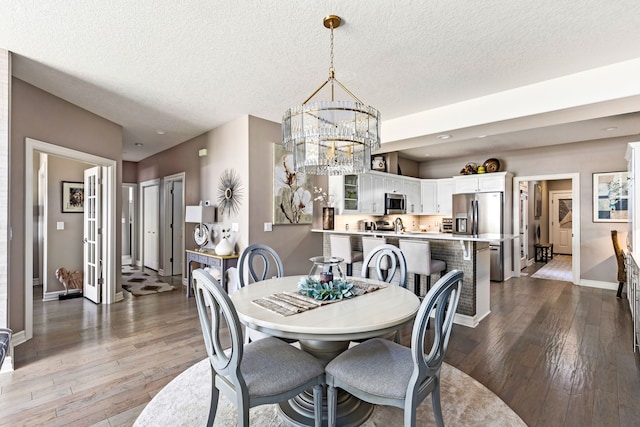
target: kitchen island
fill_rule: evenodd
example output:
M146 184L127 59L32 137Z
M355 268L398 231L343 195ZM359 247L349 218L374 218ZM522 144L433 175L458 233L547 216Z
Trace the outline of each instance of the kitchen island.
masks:
M330 256L330 234L343 234L350 235L354 250L362 250L361 236L370 236L385 237L389 243L397 246L400 239L413 239L430 240L431 246L432 258L446 261L448 271L455 269L461 270L464 274L463 287L454 322L468 327L475 327L485 317L490 313L490 283L489 276L490 264L489 247L490 243L511 241L515 236L511 235L497 235L491 234L472 236L456 235L449 233L419 232L400 232L375 230L369 231L329 230L313 229L312 232L323 233L323 255ZM353 263L353 276L359 276L362 268L362 262ZM414 274L408 274L407 281L407 288L414 290ZM437 280L433 277L432 284Z

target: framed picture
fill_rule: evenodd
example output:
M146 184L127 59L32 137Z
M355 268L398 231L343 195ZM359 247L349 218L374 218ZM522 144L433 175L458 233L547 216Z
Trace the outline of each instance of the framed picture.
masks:
M313 180L302 173L293 171L293 154L285 150L281 144L274 144L274 206L273 225L294 224L311 224L313 217L313 198L312 194L313 186Z
M540 184L535 184L534 191L534 217L538 218L541 217L542 213L542 185Z
M84 182L74 182L62 181L62 213L84 213Z
M628 194L627 171L622 172L593 173L593 222L628 222Z

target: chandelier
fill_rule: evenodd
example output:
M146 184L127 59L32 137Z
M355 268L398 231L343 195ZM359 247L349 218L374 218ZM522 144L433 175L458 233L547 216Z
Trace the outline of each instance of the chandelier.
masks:
M336 79L333 61L334 29L340 26L341 18L335 15L330 15L324 18L323 25L331 31L330 42L330 59L329 78L300 105L288 109L284 114L282 122L282 139L284 148L293 153L294 170L314 175L333 175L356 174L369 171L371 166L371 152L380 148L380 112L374 108L366 105ZM331 100L310 102L313 97L329 83L331 91ZM336 84L354 100L338 101L334 100L334 88Z

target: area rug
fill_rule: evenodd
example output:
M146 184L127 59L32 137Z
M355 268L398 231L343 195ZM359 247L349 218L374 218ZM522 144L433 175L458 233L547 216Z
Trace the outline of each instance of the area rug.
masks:
M156 276L145 273L136 267L127 266L123 266L121 274L122 280L122 288L136 296L140 296L152 294L156 294L160 292L166 292L175 290L176 287L164 282Z
M208 359L204 359L175 378L156 395L143 410L134 424L135 427L178 426L206 426L210 399L211 370ZM445 363L442 368L441 403L445 425L454 426L527 426L507 405L488 389L469 376ZM402 409L383 406L375 406L372 416L362 425L369 427L402 425L403 421ZM279 418L276 405L264 405L250 409L250 425L255 426L265 426L278 427L287 425ZM221 393L214 426L237 426L237 413L234 406ZM431 398L429 397L418 406L416 426L435 426L431 404Z
M572 282L572 255L554 255L554 258L543 267L534 273L531 277L536 278Z

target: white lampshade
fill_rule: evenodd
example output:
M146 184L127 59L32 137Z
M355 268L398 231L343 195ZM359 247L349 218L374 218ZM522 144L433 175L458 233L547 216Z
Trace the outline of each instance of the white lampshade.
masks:
M216 206L186 206L185 221L187 223L207 223L211 224L216 222Z

